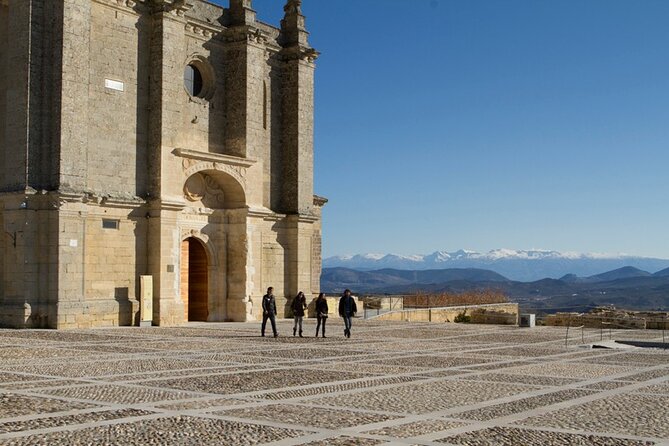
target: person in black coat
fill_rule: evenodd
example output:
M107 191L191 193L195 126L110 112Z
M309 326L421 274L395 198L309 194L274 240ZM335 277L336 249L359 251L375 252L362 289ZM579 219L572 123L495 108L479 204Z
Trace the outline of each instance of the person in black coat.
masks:
M273 294L273 287L269 287L265 296L263 296L262 304L263 314L263 319L261 329L261 334L264 338L267 320L269 319L271 323L273 332L275 338L278 337L278 334L276 326L276 319L277 311L275 298Z
M338 310L339 314L344 320L345 326L344 333L345 337L350 338L351 336L352 317L357 313L357 306L354 298L353 298L350 290L346 289L339 302L339 306Z
M307 307L305 294L301 291L300 291L293 301L292 306L294 321L293 336L295 336L299 325L299 336L303 338L303 319L305 315L305 310Z
M316 337L318 337L319 330L322 325L322 337L325 338L325 329L326 323L328 316L329 310L327 301L324 295L324 293L320 293L315 303L315 309L317 317L317 322Z

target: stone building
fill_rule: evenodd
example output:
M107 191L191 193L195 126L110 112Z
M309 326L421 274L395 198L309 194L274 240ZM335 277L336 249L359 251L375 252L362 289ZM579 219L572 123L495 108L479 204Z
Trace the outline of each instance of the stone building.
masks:
M309 295L318 292L321 263L321 209L326 200L313 194L313 102L315 50L310 47L300 0L287 0L279 29L258 21L251 0L230 0L228 9L200 0L0 0L0 325L7 327L71 328L135 324L139 317L140 276L150 275L153 286L153 325L173 326L189 321L251 321L259 318L261 298L268 285L275 288L280 315L286 311L288 300L300 290Z

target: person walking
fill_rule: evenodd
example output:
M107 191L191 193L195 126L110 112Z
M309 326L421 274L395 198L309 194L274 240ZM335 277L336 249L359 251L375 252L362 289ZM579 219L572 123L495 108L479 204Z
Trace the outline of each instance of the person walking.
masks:
M263 319L261 329L261 336L264 337L265 335L266 324L268 319L270 320L273 332L275 338L279 336L276 327L276 319L277 311L275 298L273 294L273 287L269 287L267 290L267 294L263 297L262 303L263 315Z
M305 315L305 309L307 308L306 299L304 294L301 290L294 299L292 303L292 308L293 312L294 320L293 336L295 336L299 326L299 337L303 337L303 319Z
M352 317L357 313L357 306L354 299L351 294L351 290L346 289L339 302L339 306L338 310L339 314L344 320L345 326L344 333L345 337L350 338L351 336Z
M326 323L328 316L329 310L327 301L325 298L324 293L320 293L315 303L315 308L317 319L316 337L318 337L319 330L322 325L322 337L325 338L325 329Z

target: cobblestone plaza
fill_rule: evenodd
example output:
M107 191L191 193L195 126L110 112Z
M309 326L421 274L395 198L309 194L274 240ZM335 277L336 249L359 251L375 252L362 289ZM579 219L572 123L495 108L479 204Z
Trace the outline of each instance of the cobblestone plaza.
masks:
M565 347L565 328L547 327L524 329L514 327L438 324L355 322L352 340L344 339L337 320L332 319L327 339L289 337L289 322L279 322L280 338L259 338L259 324L194 324L181 328L126 328L68 331L0 331L0 445L132 445L155 444L202 445L485 445L669 445L669 351L649 349L583 349L580 331L574 332ZM613 331L613 339L658 341L661 331ZM600 331L584 331L585 345L600 340ZM310 319L308 333L316 330Z

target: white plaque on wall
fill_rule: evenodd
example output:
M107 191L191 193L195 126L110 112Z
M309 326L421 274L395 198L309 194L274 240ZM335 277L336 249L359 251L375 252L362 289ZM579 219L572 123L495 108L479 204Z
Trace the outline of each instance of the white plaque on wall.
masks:
M149 275L142 275L140 278L140 327L152 326L153 314L153 276Z
M117 81L109 79L105 79L105 87L112 90L124 92L124 83L120 81Z

